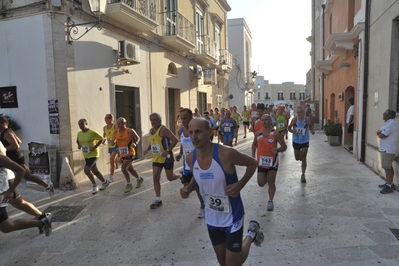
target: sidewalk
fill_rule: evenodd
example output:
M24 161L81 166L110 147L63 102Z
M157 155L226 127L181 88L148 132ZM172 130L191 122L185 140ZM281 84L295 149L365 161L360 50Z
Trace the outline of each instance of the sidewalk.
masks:
M290 137L287 142L288 150L283 154L277 177L277 190L274 202L274 212L266 211L268 198L267 187L259 188L255 174L241 193L246 210L245 231L250 220L255 219L260 223L265 235L265 241L260 248L253 245L245 265L362 265L399 265L399 242L389 229L399 229L399 192L386 195L380 194L377 185L385 182L364 165L358 162L342 147L329 147L323 131L319 131L312 137L308 155L307 184L300 183L301 170L300 163L295 161ZM218 265L204 222L196 217L199 211L199 202L194 192L186 201L180 198L181 181L168 182L163 172L161 180L163 206L155 210L148 208L155 198L152 182L151 160L134 161L135 168L145 180L141 188L135 189L130 194L124 195L125 180L119 169L114 182L104 191L91 196L91 183L85 182L75 191L57 191L54 197L48 198L46 192L28 188L23 183L19 188L24 199L30 201L41 210L51 209L54 217L52 236L39 235L37 228L4 234L0 233L0 265L185 265ZM250 155L253 133L242 139L242 129L236 149ZM10 206L7 210L11 219L31 218ZM246 170L242 167L237 167L239 177ZM180 171L182 162L175 165L175 170Z

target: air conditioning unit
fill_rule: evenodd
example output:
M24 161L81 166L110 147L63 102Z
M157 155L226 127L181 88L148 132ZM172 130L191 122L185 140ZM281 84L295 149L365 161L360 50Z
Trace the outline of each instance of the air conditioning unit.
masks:
M136 63L140 63L140 49L139 45L130 42L125 40L121 40L123 41L119 41L119 55L118 59L123 62L124 61L128 63L129 64Z
M217 94L216 96L217 104L221 104L222 102L222 95Z
M342 101L344 100L344 94L343 93L339 93L338 98L341 102Z
M197 78L197 79L201 79L202 75L202 67L198 65L196 66L194 66L193 71L193 76Z

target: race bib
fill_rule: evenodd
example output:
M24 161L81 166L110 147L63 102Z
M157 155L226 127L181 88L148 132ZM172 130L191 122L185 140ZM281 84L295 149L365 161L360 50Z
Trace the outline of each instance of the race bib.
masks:
M279 127L280 129L285 127L285 123L279 123L278 125L278 129Z
M183 156L185 157L193 150L191 149L184 149L183 152Z
M304 128L296 128L297 133L295 134L300 135L304 136L306 133L306 129Z
M89 153L90 152L90 148L87 146L81 146L82 152L85 153Z
M107 144L112 144L112 139L111 138L107 138Z
M229 127L225 126L224 128L224 132L228 132L226 133L231 132L231 127Z
M269 156L260 156L259 164L260 166L264 166L271 167L273 164L273 157Z
M160 154L158 155L162 154L160 145L158 144L151 144L152 152L154 154Z
M204 194L205 202L205 206L208 210L209 209L220 212L229 213L229 207L230 205L227 196L217 195L206 194L205 196Z
M129 147L125 146L124 147L120 147L119 150L120 154L123 155L129 154Z

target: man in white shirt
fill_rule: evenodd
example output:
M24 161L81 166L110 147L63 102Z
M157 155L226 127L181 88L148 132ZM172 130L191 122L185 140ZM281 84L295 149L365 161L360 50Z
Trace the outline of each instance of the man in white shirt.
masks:
M349 98L348 101L351 105L348 110L346 116L346 123L347 133L348 143L350 143L349 151L350 150L352 150L353 137L354 125L354 100L353 98Z
M394 171L392 166L395 156L397 150L399 133L399 124L395 121L396 113L393 109L387 109L383 114L384 125L377 131L377 135L380 139L379 149L381 156L381 163L382 167L385 171L386 175L386 183L378 187L382 187L381 194L385 194L392 193L394 188L393 181Z

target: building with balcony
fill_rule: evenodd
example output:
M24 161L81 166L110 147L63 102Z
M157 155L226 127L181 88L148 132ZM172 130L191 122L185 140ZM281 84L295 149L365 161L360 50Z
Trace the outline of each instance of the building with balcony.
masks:
M255 88L255 84L253 78L256 78L256 73L251 69L252 47L252 35L249 27L244 18L237 18L233 19L228 19L228 38L229 40L228 49L232 56L233 64L233 68L229 76L229 99L230 97L229 106L237 106L240 111L243 105L251 106L253 102L253 89Z
M82 152L77 149L76 136L79 131L78 122L79 118L87 118L90 128L102 132L105 114L110 113L117 117L126 117L128 127L134 128L142 138L137 148L138 158L142 157L142 150L149 144L150 114L157 111L162 117L162 123L175 132L175 120L180 106L192 108L198 107L201 112L218 105L225 105L228 100L227 88L229 72L232 68L232 59L227 47L227 12L231 9L226 0L195 0L189 1L165 0L106 0L104 12L94 12L88 0L22 0L18 1L2 1L2 17L0 21L0 55L1 59L0 90L17 95L13 104L2 105L2 113L10 115L23 127L18 133L23 141L22 149L27 149L27 143L33 140L56 146L60 157L67 157L77 182L87 179L82 171L83 159ZM102 146L99 168L104 174L108 172L107 146ZM58 104L57 114L49 112L49 102Z

